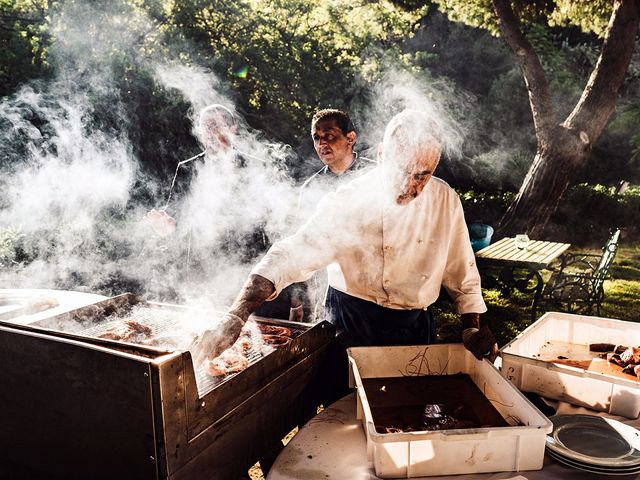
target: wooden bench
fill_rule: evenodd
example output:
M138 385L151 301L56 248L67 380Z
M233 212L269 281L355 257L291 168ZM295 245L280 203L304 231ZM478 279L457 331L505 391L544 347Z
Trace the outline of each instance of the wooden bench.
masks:
M616 229L602 249L602 254L574 253L568 252L564 257L558 270L553 272L542 293L542 302L548 310L558 310L581 314L591 314L595 308L596 314L600 315L601 304L604 297L604 281L610 277L610 269L617 251L620 233L620 229Z

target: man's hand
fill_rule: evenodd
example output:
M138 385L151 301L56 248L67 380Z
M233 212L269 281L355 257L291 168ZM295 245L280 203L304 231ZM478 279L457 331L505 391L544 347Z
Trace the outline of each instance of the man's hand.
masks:
M145 215L145 219L159 236L164 237L173 233L176 229L177 221L163 210L152 209Z
M304 315L303 306L299 298L293 295L291 299L290 308L289 321L302 322Z
M235 301L219 323L213 329L207 330L192 342L189 348L192 354L195 365L203 362L207 357L214 358L233 345L239 336L242 328L249 317L275 290L274 283L259 275L252 274L248 278Z
M470 351L479 360L486 358L493 363L498 355L498 345L492 333L488 327L484 324L480 329L472 327L463 330L462 335L463 343L466 349Z
M200 336L196 337L189 347L194 360L194 365L200 364L207 358L214 358L233 345L240 335L241 330L245 323L241 317L231 313L226 313L219 324L213 329L205 330Z

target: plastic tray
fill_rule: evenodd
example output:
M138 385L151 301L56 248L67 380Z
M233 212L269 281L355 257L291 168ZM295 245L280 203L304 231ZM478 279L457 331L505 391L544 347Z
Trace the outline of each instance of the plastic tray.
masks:
M625 378L583 368L553 362L553 357L564 356L571 358L589 355L596 357L595 353L588 353L590 343L609 343L640 347L640 324L611 319L555 312L548 312L501 349L503 375L523 391L534 392L548 398L559 400L601 411L634 419L640 417L640 382L629 376Z
M460 344L443 344L441 345L386 347L356 347L348 349L351 375L350 383L357 388L357 417L362 420L367 440L367 453L378 477L387 478L408 478L422 476L532 470L540 470L543 464L546 434L552 431L552 423L541 413L487 360L478 361ZM466 372L511 426L507 427L385 433L377 433L361 379L367 378L453 374Z

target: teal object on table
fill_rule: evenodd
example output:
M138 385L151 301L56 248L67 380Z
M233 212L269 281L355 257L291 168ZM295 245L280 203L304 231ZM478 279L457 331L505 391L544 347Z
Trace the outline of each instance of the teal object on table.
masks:
M494 230L490 225L479 223L473 223L468 226L472 248L474 252L476 252L488 246L489 246Z

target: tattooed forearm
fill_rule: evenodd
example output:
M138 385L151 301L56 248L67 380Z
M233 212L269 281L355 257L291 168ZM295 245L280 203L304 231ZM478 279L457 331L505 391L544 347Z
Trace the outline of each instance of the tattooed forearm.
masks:
M275 292L275 287L273 283L267 279L259 275L250 275L241 290L238 296L230 308L229 312L238 316L244 321L248 320L249 315L262 305L267 298Z

